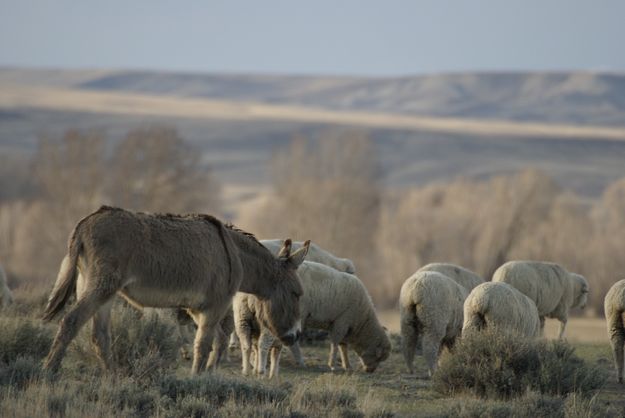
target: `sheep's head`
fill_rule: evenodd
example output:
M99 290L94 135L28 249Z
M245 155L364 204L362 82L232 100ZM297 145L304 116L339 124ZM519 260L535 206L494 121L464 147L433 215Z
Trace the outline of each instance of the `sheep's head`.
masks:
M390 339L387 334L386 327L384 331L376 343L368 345L365 349L358 353L364 369L366 372L370 373L374 372L380 363L384 361L389 357L391 350L391 344Z
M589 288L587 281L582 275L571 273L571 278L574 284L574 300L572 308L582 308L582 309L586 306L588 298Z

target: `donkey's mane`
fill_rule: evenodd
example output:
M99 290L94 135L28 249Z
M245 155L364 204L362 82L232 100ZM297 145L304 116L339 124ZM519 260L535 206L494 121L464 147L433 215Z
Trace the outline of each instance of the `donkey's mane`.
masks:
M243 230L235 226L235 225L231 223L227 223L223 225L232 231L243 235L249 238L258 245L263 248L266 249L260 242L253 233Z
M183 214L163 213L136 212L136 213L161 219L172 220L187 220L192 219L205 221L214 224L220 224L232 231L242 235L248 238L253 242L264 249L266 249L259 241L254 234L239 228L231 223L225 223L214 216L206 214L196 213ZM122 208L103 205L93 214L108 211L128 211Z

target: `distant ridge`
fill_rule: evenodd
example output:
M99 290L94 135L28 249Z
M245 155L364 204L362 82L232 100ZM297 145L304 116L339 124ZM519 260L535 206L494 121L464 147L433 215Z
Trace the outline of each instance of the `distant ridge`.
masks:
M328 110L361 111L392 114L533 122L582 125L603 125L625 127L625 74L602 72L498 72L448 74L385 78L294 76L282 75L254 75L194 74L140 71L104 70L40 70L7 68L0 70L0 84L21 84L114 92L128 92L152 95L215 99L302 106Z

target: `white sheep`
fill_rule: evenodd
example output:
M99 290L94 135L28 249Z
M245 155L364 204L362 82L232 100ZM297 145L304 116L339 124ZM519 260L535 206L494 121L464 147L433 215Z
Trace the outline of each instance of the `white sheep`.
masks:
M306 261L299 267L298 272L304 291L300 304L301 317L304 321L303 327L327 330L331 344L328 365L334 371L338 353L340 353L343 368L348 371L351 367L348 356L348 347L352 347L359 356L366 372L373 372L382 361L386 360L390 354L391 344L385 329L379 324L370 296L362 283L356 276L339 271L320 263ZM270 377L278 375L278 364L281 346L271 334L261 330L252 330L254 334L259 335L257 371L261 374L266 368L267 350L271 351ZM239 320L243 315L237 311L241 305L235 296L235 328L240 339L242 352L244 352L243 369L245 375L249 370L249 358L251 350L255 350L252 339L242 332ZM248 306L255 306L249 302ZM252 347L247 346L251 343Z
M568 318L569 309L578 308L584 308L587 302L587 297L589 289L586 279L581 275L569 272L557 264L548 262L530 261L510 261L499 267L495 272L492 279L495 282L506 282L517 289L534 301L539 312L541 333L543 332L545 317L554 318L560 321L559 339L563 337Z
M617 379L619 383L623 383L624 354L625 336L625 280L620 280L611 287L605 297L604 302L604 307L608 332L610 338L617 375Z
M468 294L468 290L449 277L436 271L418 271L404 282L401 289L399 298L402 342L402 350L409 372L413 373L413 360L416 348L420 341L422 347L422 351L427 363L430 376L435 372L438 356L443 346L451 349L456 339L460 335L463 323L463 304Z
M462 329L463 337L473 334L487 328L492 328L505 331L511 331L529 337L537 337L540 332L540 320L535 303L521 292L506 283L498 282L486 282L474 288L469 294L464 303L464 321Z
M0 308L7 306L13 302L13 297L7 283L7 277L1 265L0 267Z
M356 271L354 263L350 259L338 257L324 249L311 242L305 260L321 263L340 271L346 272L354 275ZM275 254L279 251L284 241L279 239L267 239L265 240L260 240L261 244ZM292 242L292 251L295 251L303 245L303 242Z
M477 286L485 282L484 279L472 271L457 265L449 263L430 263L420 268L417 272L428 271L438 272L452 279L457 283L466 288L469 292Z

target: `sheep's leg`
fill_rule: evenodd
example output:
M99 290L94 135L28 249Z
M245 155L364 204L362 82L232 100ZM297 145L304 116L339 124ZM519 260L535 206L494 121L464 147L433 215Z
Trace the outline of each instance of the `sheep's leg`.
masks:
M301 350L299 343L300 342L297 342L292 345L289 348L297 365L303 367L305 366L305 362L302 355Z
M544 337L545 318L544 316L540 316L539 318L540 324L540 336L543 337Z
M49 353L44 363L43 368L52 372L56 372L60 366L61 361L69 344L73 339L84 324L105 304L114 296L115 291L109 291L104 293L100 289L90 292L86 292L70 311L65 315L61 323Z
M233 350L240 347L239 340L237 335L236 332L232 332L230 335L229 343L228 348L229 350Z
M263 327L258 342L258 348L257 367L256 371L258 375L264 375L266 371L267 359L269 352L277 341L271 334L267 328Z
M406 365L410 374L414 374L413 362L419 340L419 335L417 327L416 319L413 314L412 317L406 317L402 312L402 319L400 325L402 340L402 351Z
M564 334L567 323L567 319L565 317L564 319L560 319L559 330L559 337L558 337L560 340L563 339Z
M347 344L343 343L339 343L339 350L343 369L347 371L352 369L351 368L350 361L349 362L348 348Z
M331 342L328 363L329 368L333 371L335 370L335 366L337 358L338 344Z
M249 375L251 363L252 340L250 335L241 336L239 333L239 338L241 350L242 360L242 374L245 376Z
M279 367L280 357L282 349L281 345L277 345L277 346L272 347L270 351L271 355L271 362L269 374L269 378L271 379L278 376L279 372Z
M335 322L333 327L329 330L329 337L331 342L329 358L328 364L330 369L334 371L337 358L337 352L339 348L339 344L343 341L347 332L347 327L342 325L342 321L339 319L335 321Z
M430 378L434 373L436 369L437 363L442 337L438 336L426 331L422 337L423 341L423 354L425 358L428 365L428 370Z
M625 327L621 320L622 314L614 315L615 319L610 322L610 341L617 374L617 379L618 383L623 383L624 356L625 336Z

